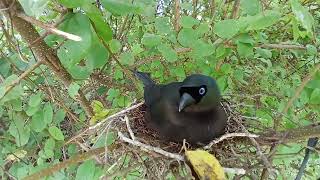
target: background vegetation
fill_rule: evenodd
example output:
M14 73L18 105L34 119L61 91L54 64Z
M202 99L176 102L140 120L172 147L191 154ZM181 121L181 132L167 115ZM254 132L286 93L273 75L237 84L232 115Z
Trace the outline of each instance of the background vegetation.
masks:
M291 179L297 174L297 169L304 154L303 150L309 137L319 136L320 90L319 56L320 34L320 0L171 0L45 0L1 0L0 5L1 19L0 48L0 177L4 178L19 179L93 148L114 144L119 141L115 133L106 131L107 141L98 143L96 139L90 138L89 143L83 143L76 135L118 111L135 103L141 96L141 86L128 69L136 69L147 72L159 83L182 80L189 74L200 73L214 77L217 81L224 97L236 104L237 109L245 120L250 132L260 134L268 132L299 132L304 129L312 134L297 134L287 144L262 147L275 170L277 178ZM111 164L101 164L98 157L62 169L47 179L90 179L102 176L124 177L128 179L143 177L149 170L136 170L137 165L121 174L116 173L130 161L139 161L135 157L122 152L115 169ZM320 177L319 153L312 153L305 177L313 179ZM249 161L245 169L251 172L241 177L258 178L263 171L263 167L257 167ZM163 177L174 179L173 173L163 172ZM255 148L246 150L255 155ZM257 173L249 170L258 169ZM228 176L236 178L240 176Z

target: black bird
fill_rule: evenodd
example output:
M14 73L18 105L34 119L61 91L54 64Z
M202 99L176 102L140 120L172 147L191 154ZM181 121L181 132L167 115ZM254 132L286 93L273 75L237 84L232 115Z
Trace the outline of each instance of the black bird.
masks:
M197 74L190 75L182 82L173 82L168 84L160 85L157 84L151 79L149 74L141 72L134 71L135 75L144 83L144 97L147 108L146 116L147 124L157 131L163 139L178 142L182 142L184 138L188 142L194 144L201 144L209 142L210 140L223 134L226 126L227 120L225 112L220 103L221 96L215 80L208 76Z

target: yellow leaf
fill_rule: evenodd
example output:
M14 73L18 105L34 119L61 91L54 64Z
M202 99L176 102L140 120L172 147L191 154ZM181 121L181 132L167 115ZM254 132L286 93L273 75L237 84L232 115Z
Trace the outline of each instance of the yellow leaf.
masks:
M188 160L191 164L194 170L200 179L211 180L222 180L226 179L223 168L222 167L217 159L211 154L206 151L200 150L197 150L193 151L186 151L186 156Z
M14 161L16 160L21 161L19 160L23 158L27 155L27 151L23 150L19 150L15 152L13 153L15 154L11 154L7 156L6 160L10 161Z

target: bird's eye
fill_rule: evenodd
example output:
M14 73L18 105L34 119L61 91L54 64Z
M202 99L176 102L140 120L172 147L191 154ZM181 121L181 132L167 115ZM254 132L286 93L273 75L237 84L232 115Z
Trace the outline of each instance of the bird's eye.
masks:
M204 87L203 87L199 89L199 93L200 95L204 95L206 91Z

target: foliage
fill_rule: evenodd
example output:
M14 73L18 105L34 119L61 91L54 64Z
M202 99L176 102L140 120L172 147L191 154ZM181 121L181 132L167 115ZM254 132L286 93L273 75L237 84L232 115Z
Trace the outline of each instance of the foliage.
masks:
M140 87L136 87L128 70L136 68L142 71L150 72L152 77L159 83L182 80L191 73L201 73L215 78L225 98L245 105L238 108L244 116L256 117L259 121L248 120L250 131L257 133L269 130L286 130L304 126L319 122L320 105L320 71L307 82L304 78L313 72L319 61L320 32L319 27L320 17L318 1L304 1L292 0L288 2L276 1L240 0L239 11L232 8L232 1L225 4L223 0L211 1L206 0L184 1L180 4L180 12L176 11L173 0L141 0L137 1L121 0L58 0L54 1L44 0L19 0L24 10L28 15L44 23L63 21L57 25L58 29L82 37L80 42L69 40L54 34L45 37L45 42L56 51L62 65L72 77L72 83L66 88L58 75L45 65L41 65L19 83L13 83L23 73L38 61L26 43L17 32L11 32L10 19L3 19L0 46L0 177L14 176L19 179L49 166L65 158L65 153L70 157L80 152L81 147L66 141L91 124L95 124L119 109L131 105L139 94ZM298 153L306 142L296 142L286 146L279 145L273 163L279 170L277 176L290 179L294 178L303 153L282 158L281 154ZM96 179L105 174L105 170L93 160L87 160L77 166L67 168L46 179L55 178ZM76 100L81 95L80 90L85 92L85 97L90 100L94 115L89 121L83 108ZM116 142L116 135L111 132L94 140L95 147L109 146ZM314 179L319 176L319 153L312 156L307 176ZM303 82L307 83L286 114L282 113L290 98L294 97L296 90ZM128 179L143 175L143 171L136 168L126 175ZM35 25L42 35L46 31ZM178 13L181 17L178 22L174 21ZM97 73L103 74L105 78L97 77ZM125 163L126 156L118 161ZM164 175L169 178L173 175L169 173Z

